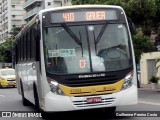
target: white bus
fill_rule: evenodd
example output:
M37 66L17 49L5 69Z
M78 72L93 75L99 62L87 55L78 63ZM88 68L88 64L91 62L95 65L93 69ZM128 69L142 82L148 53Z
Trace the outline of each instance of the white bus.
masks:
M70 111L88 109L106 108L112 112L115 112L117 106L131 105L137 103L137 80L135 59L131 35L135 31L133 23L129 20L127 18L123 9L119 6L101 5L82 5L76 6L61 7L42 10L27 24L15 38L15 65L18 91L22 96L23 105L27 105L29 101L44 112Z

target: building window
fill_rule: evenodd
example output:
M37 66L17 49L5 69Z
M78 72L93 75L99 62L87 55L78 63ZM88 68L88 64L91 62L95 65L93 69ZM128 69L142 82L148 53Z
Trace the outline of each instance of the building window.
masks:
M68 3L68 0L65 0L65 3Z
M51 2L48 2L48 6L51 6Z
M12 8L15 8L15 5L12 5Z
M13 18L15 18L15 15L12 15Z

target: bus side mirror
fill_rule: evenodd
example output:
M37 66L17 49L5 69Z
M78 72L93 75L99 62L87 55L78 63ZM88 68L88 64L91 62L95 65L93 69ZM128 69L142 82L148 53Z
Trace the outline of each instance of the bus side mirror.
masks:
M132 35L136 35L137 34L135 25L134 24L130 18L127 18L130 30L130 31Z

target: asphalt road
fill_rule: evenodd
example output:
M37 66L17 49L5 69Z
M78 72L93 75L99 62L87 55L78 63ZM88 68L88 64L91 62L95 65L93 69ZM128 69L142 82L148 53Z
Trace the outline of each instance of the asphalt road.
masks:
M106 112L98 110L86 111L69 112L59 113L52 115L53 118L54 116L54 120L69 120L67 119L74 120L78 119L89 120L98 120L117 119L124 119L129 120L127 119L136 120L159 120L160 118L160 117L120 117L116 117L119 115L123 114L123 111L131 111L132 114L137 113L136 111L141 111L143 114L143 111L160 111L160 92L146 91L139 91L139 103L136 105L129 106L125 106L117 107L117 112L117 116L113 116L112 117L107 115ZM36 112L36 109L32 106L27 106L27 107L22 105L21 97L18 93L16 88L2 88L4 89L0 89L0 111L26 111L31 112L29 111ZM13 118L1 117L0 120L42 120L42 118L40 117L35 118L32 117L28 118L22 117L16 118L18 117ZM148 112L151 113L153 112ZM76 119L75 117L76 115Z

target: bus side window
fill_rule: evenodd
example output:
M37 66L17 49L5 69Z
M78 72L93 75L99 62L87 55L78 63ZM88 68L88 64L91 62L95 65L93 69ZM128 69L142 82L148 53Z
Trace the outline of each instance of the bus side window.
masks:
M27 51L28 43L28 32L26 32L26 60L28 60L28 49Z
M19 51L20 51L19 47L20 37L17 41L17 62L19 62L19 56L20 58Z
M40 59L40 36L41 38L40 34L41 35L40 31L40 27L38 23L36 26L35 32L36 34L35 33L36 46L36 61L39 61Z
M23 59L25 62L26 58L26 32L23 37L24 44L22 45L24 45L23 50L24 48L24 54Z
M25 35L23 33L22 42L22 61L24 61L24 43Z
M36 41L40 40L40 35L41 35L40 31L40 27L39 24L36 24L34 30L35 28L35 37Z
M20 47L21 43L21 37L18 41L18 61L22 60L21 59L21 45Z
M18 63L19 56L17 55L19 55L18 52L18 43L17 41L15 48L15 63Z
M35 60L36 47L35 34L35 29L33 28L31 28L31 59L34 60Z
M31 58L31 42L30 29L27 33L27 37L28 35L27 40L27 57L29 61Z
M23 40L21 36L20 41L20 61L24 60L23 59Z

